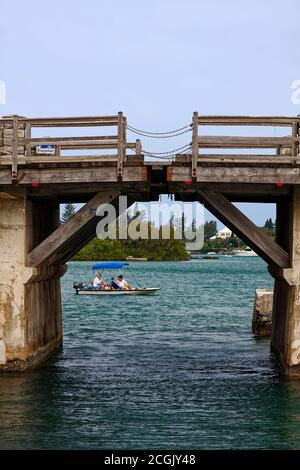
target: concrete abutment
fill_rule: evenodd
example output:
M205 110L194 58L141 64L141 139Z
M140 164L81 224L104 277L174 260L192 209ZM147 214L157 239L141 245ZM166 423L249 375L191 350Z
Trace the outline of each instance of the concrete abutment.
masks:
M27 267L26 263L27 253L59 225L59 205L52 202L33 202L28 199L26 188L11 187L1 194L0 216L0 370L23 370L36 365L62 346L61 305L60 278L66 270L66 266L41 266L37 268Z

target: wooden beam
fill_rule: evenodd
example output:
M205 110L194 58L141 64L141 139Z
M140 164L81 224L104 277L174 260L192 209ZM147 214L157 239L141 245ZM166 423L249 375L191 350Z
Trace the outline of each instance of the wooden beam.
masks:
M116 115L107 115L105 116L78 116L56 117L49 117L27 118L21 118L22 121L33 123L48 122L66 121L70 122L87 121L87 122L92 121L110 121L114 120L117 121L118 116Z
M236 163L245 163L255 161L258 165L271 162L281 165L283 163L300 163L300 157L293 158L292 156L279 154L259 154L255 153L251 154L237 153L236 154L232 153L211 153L207 154L201 153L201 156L199 155L198 163L206 163L218 161L221 162L226 161L233 161ZM175 163L185 163L191 161L191 155L187 154L176 155Z
M205 205L209 211L213 214L228 227L250 247L269 264L284 268L289 267L290 263L289 254L262 231L221 193L220 192L204 189L199 191L198 192L199 198Z
M202 125L209 125L226 126L228 125L243 126L292 126L294 122L300 122L300 119L292 116L205 116L201 115L198 119L198 123Z
M198 143L200 148L236 148L240 149L245 148L263 148L267 149L272 148L277 148L278 144L287 147L291 147L293 143L293 145L297 145L297 142L299 142L299 138L295 134L294 136L282 137L252 137L238 136L198 136ZM294 127L297 128L296 124Z
M60 146L61 150L75 150L102 149L118 149L118 141L79 141L71 140L68 142L61 142L57 141L56 145ZM135 149L136 143L129 143L126 145L128 149L129 148ZM49 140L45 139L43 144L49 144ZM42 160L44 155L41 155ZM36 147L33 144L32 147Z
M105 164L105 162L98 163L86 163L86 166L77 166L70 167L70 164L60 167L62 168L52 167L47 168L45 163L45 167L28 169L19 169L19 184L31 184L32 182L36 182L40 184L51 184L58 183L62 184L67 183L76 183L117 182L116 165L116 161ZM135 183L140 182L146 182L148 178L147 169L140 164L136 164L132 166L128 162L128 166L125 166L123 170L123 181ZM0 180L2 175L3 170L0 170Z
M62 264L69 260L77 251L89 241L96 236L96 227L100 218L96 216L97 207L102 204L112 204L116 205L121 191L112 191L110 192L99 192L68 221L59 227L28 254L27 259L27 266L36 267L46 264L50 265L57 264Z
M52 127L85 126L102 126L117 125L118 120L118 116L115 115L111 116L91 116L69 117L63 117L41 118L26 118L22 119L22 122L29 123L33 127Z
M136 184L122 182L118 183L89 183L84 184L80 183L75 184L53 185L43 185L38 188L32 188L28 190L28 198L32 200L47 199L54 199L61 204L70 203L87 203L96 193L100 191L108 193L118 190L128 198L134 201L147 201L152 200L151 189L150 185L147 183L134 183ZM11 186L6 186L0 185L0 202L1 200L1 194L9 193Z
M109 136L84 136L76 137L72 136L66 137L48 137L30 138L25 138L25 144L29 144L33 146L40 144L59 144L63 143L74 142L95 141L112 140L117 142L117 135L111 135ZM22 141L22 139L20 139L20 144Z
M95 120L89 121L84 120L80 121L68 121L64 120L54 121L29 121L31 120L27 121L30 122L32 127L50 128L51 127L101 127L105 126L109 127L118 125L117 121L113 120L114 121L93 121Z
M278 157L278 163L267 163L258 165L257 162L247 163L249 162L211 162L211 163L199 161L197 169L197 182L206 182L249 183L273 183L282 182L286 184L300 184L300 169L299 165L285 164L280 164L282 158ZM174 165L168 167L167 177L169 182L183 182L191 179L191 168L188 166L178 166Z
M172 194L179 193L179 200L185 201L186 200L194 201L196 191L204 189L208 189L220 192L227 197L230 201L235 202L247 201L252 202L260 201L273 203L279 200L285 200L291 193L292 187L288 185L284 185L283 187L277 187L272 184L262 184L240 183L225 183L221 182L215 183L202 183L198 182L194 184L188 185L184 183L173 183L169 183L169 192Z

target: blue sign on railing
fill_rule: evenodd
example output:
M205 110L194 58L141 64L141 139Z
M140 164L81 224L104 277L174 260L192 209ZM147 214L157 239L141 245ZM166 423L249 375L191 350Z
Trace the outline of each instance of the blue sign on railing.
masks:
M36 146L36 154L39 155L55 155L55 151L56 147L55 145L40 145Z

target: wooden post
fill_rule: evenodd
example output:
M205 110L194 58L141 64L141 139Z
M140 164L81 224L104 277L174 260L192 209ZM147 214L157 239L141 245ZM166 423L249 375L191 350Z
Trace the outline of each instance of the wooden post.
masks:
M117 170L117 174L118 180L122 180L123 173L124 153L124 128L123 130L124 124L123 113L119 111L118 116L118 153Z
M297 126L297 136L299 140L300 137L300 125L298 121ZM300 143L298 139L297 146L297 155L299 155L300 151Z
M17 164L18 156L18 116L13 116L13 128L12 149L12 182L16 182L16 181L18 177L17 168L18 162Z
M60 157L61 155L61 145L57 144L55 150L55 155L56 157Z
M141 155L142 151L142 148L140 139L136 139L136 155Z
M27 159L31 158L32 154L31 142L28 142L29 139L31 139L31 125L30 123L26 123L25 128L25 137L26 141L25 148L25 153L26 159Z
M126 136L127 130L127 118L125 117L123 117L123 162L127 161L126 160L126 146L127 140Z
M197 165L199 149L198 138L198 112L194 112L193 114L192 129L193 127L192 140L192 180L195 181L197 180Z
M279 156L282 154L281 148L283 147L280 145L279 144L276 148L276 155Z
M293 139L297 139L298 135L298 123L296 122L294 122L292 128L292 139L293 137L292 146L292 153L291 151L292 157L297 157L298 149L298 142L295 140Z
M289 251L290 259L290 267L282 270L277 270L270 266L269 271L275 279L272 322L272 333L271 344L273 351L281 364L283 370L285 374L291 377L300 377L300 266L299 240L300 232L300 190L297 184L295 184L289 199L277 204L276 225L276 240Z

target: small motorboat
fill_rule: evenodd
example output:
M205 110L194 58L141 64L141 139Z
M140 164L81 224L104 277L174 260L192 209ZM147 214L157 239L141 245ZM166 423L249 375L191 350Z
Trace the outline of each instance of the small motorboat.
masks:
M127 259L127 261L148 261L148 258L144 257L137 257L129 256L125 259Z
M216 255L216 252L209 252L204 256L203 255L202 259L207 260L215 260L220 258Z
M145 287L141 286L139 281L136 279L138 287L133 287L129 289L117 288L111 288L93 287L92 279L98 274L98 271L109 270L120 270L125 267L133 274L129 269L129 263L123 262L103 262L92 265L93 274L89 282L85 284L81 282L74 282L73 287L75 290L77 295L143 295L149 295L153 294L161 288L155 288Z
M233 251L233 255L236 256L249 257L258 256L256 252L254 252L251 248L247 247L243 250L235 250Z

